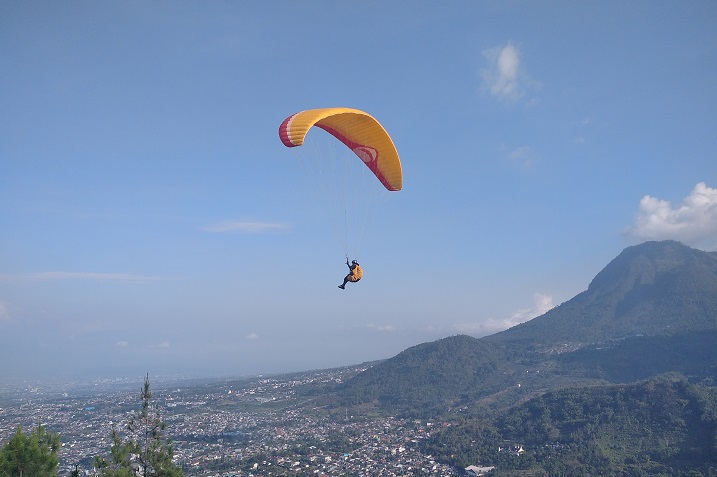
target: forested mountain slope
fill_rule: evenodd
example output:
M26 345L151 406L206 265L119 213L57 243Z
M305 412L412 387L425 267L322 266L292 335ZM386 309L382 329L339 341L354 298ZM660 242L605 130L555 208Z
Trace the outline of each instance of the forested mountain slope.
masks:
M603 342L638 335L656 335L717 328L717 253L697 250L673 241L643 243L626 249L595 276L587 290L541 316L505 331L485 338L486 341L514 346L520 344L537 349L570 343L579 344Z
M717 391L712 387L693 385L680 378L665 376L625 385L606 385L564 389L550 392L506 411L489 421L468 421L440 430L423 446L439 460L463 466L476 462L490 462L503 470L520 468L544 471L552 475L709 475L717 467ZM499 452L496 443L502 443L503 449L514 444L525 451L520 457L510 452Z
M480 386L484 391L498 391L503 385L494 379L495 374L506 359L506 352L489 345L483 345L474 338L466 336L456 336L450 338L409 348L392 359L384 361L354 377L341 393L349 404L356 404L378 400L387 406L410 407L420 400L422 408L436 406L442 408L445 402L453 402L457 396L465 397L474 395L476 386Z
M673 371L681 373L695 381L717 376L717 317L717 253L699 251L673 241L649 242L626 249L594 278L586 291L539 317L500 333L478 339L465 336L456 336L412 347L348 380L339 392L345 405L372 402L413 415L433 415L459 407L481 406L495 410L512 406L536 395L561 387L610 382L627 382Z

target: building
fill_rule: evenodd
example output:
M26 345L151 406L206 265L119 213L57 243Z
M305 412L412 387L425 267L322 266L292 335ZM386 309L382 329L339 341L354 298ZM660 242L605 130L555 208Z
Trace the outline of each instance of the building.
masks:
M496 468L492 466L478 466L472 465L465 468L467 475L471 477L475 477L484 476L492 472Z

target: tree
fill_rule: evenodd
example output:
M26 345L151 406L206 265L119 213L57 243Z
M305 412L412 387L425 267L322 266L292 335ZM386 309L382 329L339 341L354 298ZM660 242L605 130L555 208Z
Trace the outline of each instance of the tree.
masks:
M170 439L164 437L165 424L156 408L152 404L149 377L146 375L143 388L140 394L141 408L130 420L127 427L127 434L124 439L114 428L112 432L111 461L107 461L101 457L95 458L95 464L103 477L133 477L137 475L145 477L179 477L183 475L181 469L172 462L173 454L173 447Z
M59 434L47 433L43 425L39 425L29 436L23 433L20 425L15 435L0 451L0 477L48 477L57 475L58 463L58 452L60 448Z

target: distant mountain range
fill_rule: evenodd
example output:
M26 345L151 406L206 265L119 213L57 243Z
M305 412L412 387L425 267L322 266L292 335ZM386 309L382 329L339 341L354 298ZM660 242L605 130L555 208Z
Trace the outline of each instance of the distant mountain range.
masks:
M345 405L371 403L381 408L416 416L432 416L458 411L484 415L508 408L551 390L590 384L624 383L674 371L695 382L717 378L717 253L700 251L674 241L648 242L627 248L596 276L585 291L539 317L496 334L478 339L461 335L415 346L362 372L346 382L338 393Z

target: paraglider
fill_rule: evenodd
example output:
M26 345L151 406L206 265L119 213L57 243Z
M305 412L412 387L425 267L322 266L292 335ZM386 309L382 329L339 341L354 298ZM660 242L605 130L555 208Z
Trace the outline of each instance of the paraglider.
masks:
M342 284L337 287L345 290L345 285L349 282L357 283L363 276L363 271L358 262L354 259L349 265L348 258L346 260L346 264L349 268L349 272L344 279Z
M391 191L402 190L402 169L398 154L392 140L385 129L373 117L362 111L348 108L324 108L300 112L288 117L281 125L279 129L279 135L284 145L288 147L294 147L303 145L305 137L311 127L316 126L326 131L347 146L359 158L364 162L386 188Z
M397 150L387 131L374 117L360 110L340 107L315 109L298 112L285 119L279 127L279 137L284 145L291 148L307 145L311 150L305 160L316 164L310 174L321 181L318 188L325 191L327 209L331 209L335 228L343 239L347 265L351 271L339 287L343 289L348 282L358 282L364 274L356 259L349 265L349 254L357 257L376 202L375 197L381 194L380 190L393 192L401 190L403 185L402 167ZM326 149L316 150L311 148L323 141L327 143ZM317 129L325 131L329 136L313 133ZM368 180L362 178L366 170L370 171ZM361 161L366 167L360 166Z

